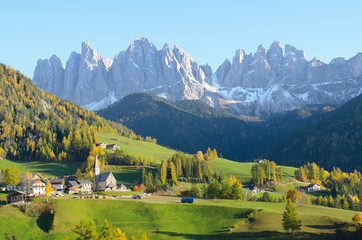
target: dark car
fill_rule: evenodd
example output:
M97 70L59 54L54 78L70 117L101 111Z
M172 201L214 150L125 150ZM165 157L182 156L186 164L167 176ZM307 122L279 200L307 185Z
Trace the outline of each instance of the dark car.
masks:
M181 202L184 203L193 203L195 199L196 198L187 197L185 197L181 199Z

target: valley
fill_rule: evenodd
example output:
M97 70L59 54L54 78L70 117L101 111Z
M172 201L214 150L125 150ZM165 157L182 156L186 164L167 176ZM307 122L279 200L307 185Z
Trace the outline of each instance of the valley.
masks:
M168 2L154 1L78 1L21 2L5 1L1 4L2 37L0 41L0 240L174 240L270 240L362 240L362 34L360 30L362 1L318 1L189 1Z

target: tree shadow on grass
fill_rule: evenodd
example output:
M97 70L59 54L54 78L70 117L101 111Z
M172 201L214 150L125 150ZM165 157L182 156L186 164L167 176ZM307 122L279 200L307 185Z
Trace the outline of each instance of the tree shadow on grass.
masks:
M216 240L217 239L227 239L231 240L238 239L243 239L266 240L279 240L296 239L325 240L339 240L337 239L346 240L350 240L362 239L362 230L360 229L356 231L339 230L336 234L322 233L297 232L294 236L290 233L274 231L247 232L228 232L213 234L200 234L184 233L165 231L154 231L154 233L164 235L169 237L170 239L174 237L180 237L191 240L206 239Z
M46 212L48 213L44 213L39 216L36 221L38 227L43 231L47 233L52 229L53 225L54 218L54 214L50 212Z

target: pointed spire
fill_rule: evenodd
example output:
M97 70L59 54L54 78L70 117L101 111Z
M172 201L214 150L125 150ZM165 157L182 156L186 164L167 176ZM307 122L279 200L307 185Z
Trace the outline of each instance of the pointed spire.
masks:
M96 176L100 174L100 169L98 159L96 154L95 159L94 168L93 175Z

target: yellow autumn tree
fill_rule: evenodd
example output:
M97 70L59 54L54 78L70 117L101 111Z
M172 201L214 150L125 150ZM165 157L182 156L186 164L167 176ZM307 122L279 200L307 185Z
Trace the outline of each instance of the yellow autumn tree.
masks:
M122 232L120 228L115 228L114 231L115 236L115 240L127 240L127 238L124 232Z
M50 181L47 181L45 188L45 194L47 198L47 202L48 202L48 198L53 191Z
M361 224L362 222L362 214L355 214L352 219L352 220L354 223L358 223Z

